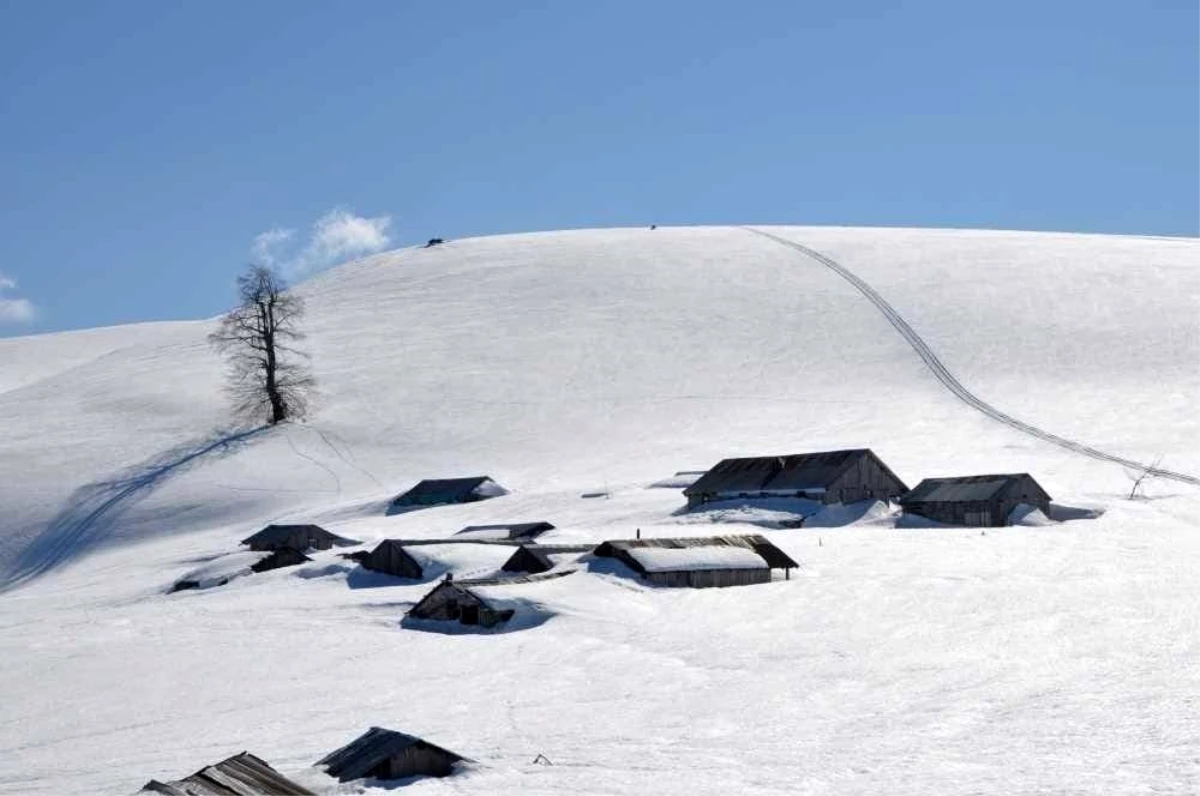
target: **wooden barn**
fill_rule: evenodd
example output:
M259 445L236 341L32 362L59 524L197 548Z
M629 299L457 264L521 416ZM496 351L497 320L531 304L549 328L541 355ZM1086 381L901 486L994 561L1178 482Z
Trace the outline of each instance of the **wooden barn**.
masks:
M312 796L313 792L286 778L261 759L247 752L243 752L179 780L166 782L151 780L141 789L140 793L153 793L168 796Z
M594 556L619 560L646 580L659 586L701 588L757 584L771 581L773 569L783 569L787 579L791 570L799 564L759 534L695 538L665 538L613 540L604 542L593 550Z
M803 498L826 503L850 503L865 500L889 501L906 493L909 488L868 448L792 455L724 459L684 490L691 509L713 501L779 497Z
M506 572L536 574L548 571L560 564L576 560L581 556L593 549L593 545L552 545L526 544L520 546L500 568Z
M479 587L498 584L498 580L471 580L455 581L449 575L409 610L406 616L413 619L457 622L463 625L490 628L507 621L514 615L514 610L502 605L480 593Z
M945 524L972 527L997 527L1010 524L1010 516L1018 505L1025 504L1036 508L1049 516L1051 496L1027 473L1018 473L925 479L899 501L904 514L919 516Z
M471 503L508 494L507 490L486 475L466 478L423 480L409 490L395 497L390 504L392 508L400 508L449 504Z
M455 535L467 535L480 538L489 538L513 541L530 541L548 531L556 529L554 525L546 521L534 522L466 526Z
M471 760L414 736L373 726L366 733L320 760L316 765L325 766L328 774L343 782L370 777L382 780L392 780L420 776L444 777L454 773L455 764Z
M310 524L272 524L240 542L255 551L271 551L287 547L302 552L310 550L325 550L335 546L352 546L360 543L358 541L337 536L319 526Z
M403 578L418 579L424 578L424 569L427 562L423 557L415 556L406 549L399 540L384 540L369 553L358 558L360 565L367 569Z

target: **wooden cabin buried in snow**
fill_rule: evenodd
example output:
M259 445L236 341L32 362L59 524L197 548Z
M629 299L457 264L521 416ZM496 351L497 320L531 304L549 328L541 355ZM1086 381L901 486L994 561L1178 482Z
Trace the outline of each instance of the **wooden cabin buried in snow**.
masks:
M577 560L584 554L592 550L593 545L547 545L527 544L519 547L501 567L502 571L535 574L544 573L561 564Z
M360 564L363 568L399 577L419 580L424 577L424 566L421 560L403 547L399 540L384 540L369 553L359 559Z
M924 479L899 501L904 514L919 516L949 525L976 527L996 527L1010 525L1014 509L1023 504L1037 509L1049 516L1051 497L1028 473Z
M390 504L392 508L398 508L475 502L508 494L506 490L486 475L466 478L423 480L406 492L394 498Z
M325 766L328 774L343 782L370 777L382 780L392 780L418 776L444 777L452 774L457 763L470 761L464 757L411 735L373 726L363 735L319 761L317 765Z
M908 492L906 485L868 448L838 451L791 455L724 459L684 491L691 509L713 501L774 498L801 498L827 503L849 503L867 500L889 501Z
M243 752L202 770L182 779L168 782L150 780L139 793L153 793L168 796L311 796L313 792L286 778L261 759L247 752Z
M353 546L360 542L338 536L316 525L308 524L273 524L241 541L253 551L270 551L288 548L301 552L312 550L327 550L334 546Z
M594 550L594 556L615 558L650 582L660 586L702 588L747 585L771 582L773 569L784 569L785 578L790 578L790 569L799 565L760 534L697 538L630 539L605 541Z
M455 621L463 625L490 628L509 620L514 614L515 610L499 607L471 588L472 581L457 582L447 577L407 612L408 618L439 621ZM496 583L496 581L476 581L475 585Z
M454 535L479 538L514 541L531 541L546 532L556 528L553 524L543 521L538 522L510 523L479 525L466 526Z

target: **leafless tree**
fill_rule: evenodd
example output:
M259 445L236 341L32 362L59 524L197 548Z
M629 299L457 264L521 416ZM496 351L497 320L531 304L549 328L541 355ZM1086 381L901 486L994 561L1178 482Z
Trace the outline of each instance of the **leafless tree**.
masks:
M305 337L298 327L305 311L303 301L288 290L285 281L269 268L253 264L238 280L239 304L222 318L218 328L208 339L227 358L229 365L228 390L235 402L235 413L246 418L264 418L270 425L304 417L315 382L306 363L308 355L295 346Z
M1155 477L1159 466L1162 462L1163 456L1159 455L1152 464L1145 466L1134 472L1127 471L1128 476L1132 479L1132 485L1130 493L1127 499L1132 500L1136 499L1145 479Z

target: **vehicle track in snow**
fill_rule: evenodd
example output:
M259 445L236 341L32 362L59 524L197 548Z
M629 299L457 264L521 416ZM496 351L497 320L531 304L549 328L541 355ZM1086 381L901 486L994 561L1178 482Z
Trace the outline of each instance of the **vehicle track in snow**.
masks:
M1198 477L1145 464L1102 451L1080 442L1053 434L1014 418L976 396L961 383L940 360L930 347L889 302L866 282L851 271L834 260L815 250L796 242L753 227L741 227L744 231L757 235L794 250L821 264L847 281L877 308L910 345L936 378L954 395L969 406L996 421L1028 435L1071 451L1097 460L1109 462L1149 473L1154 476L1194 485L1200 485Z

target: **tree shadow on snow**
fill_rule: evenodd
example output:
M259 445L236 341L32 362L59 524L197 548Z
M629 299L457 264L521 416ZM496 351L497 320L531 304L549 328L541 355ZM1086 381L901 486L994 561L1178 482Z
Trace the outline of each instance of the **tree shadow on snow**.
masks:
M73 493L66 505L18 557L7 573L0 577L0 593L13 590L85 554L105 541L117 527L124 512L175 477L204 462L235 454L268 430L267 425L250 429L234 430L216 430L205 437L178 445L106 479L84 485Z

